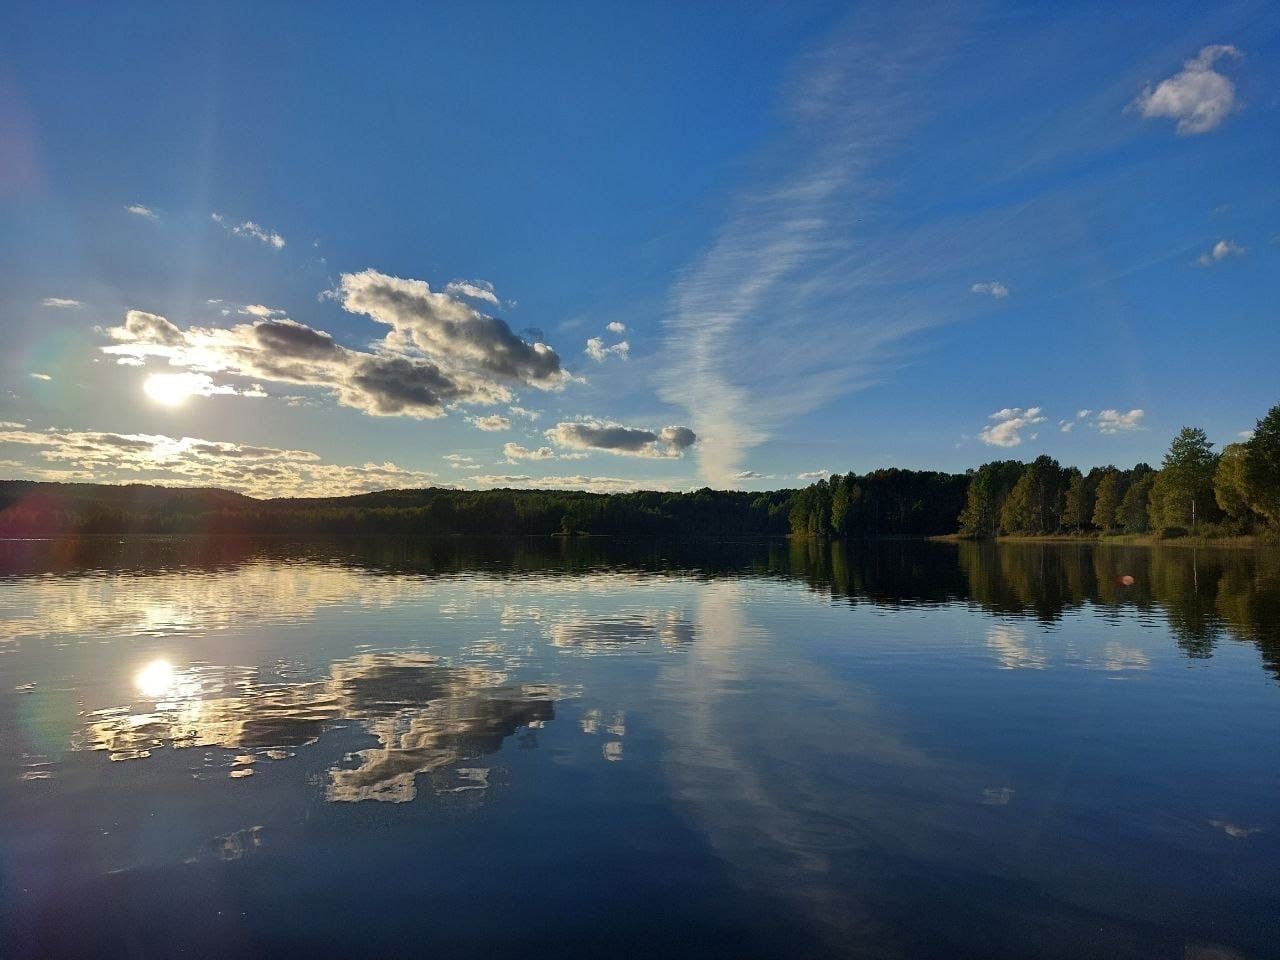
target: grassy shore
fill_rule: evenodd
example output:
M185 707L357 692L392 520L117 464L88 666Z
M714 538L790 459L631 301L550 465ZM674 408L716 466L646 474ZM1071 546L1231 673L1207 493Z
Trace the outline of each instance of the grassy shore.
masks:
M1090 544L1123 546L1252 548L1278 545L1273 540L1253 535L1213 537L1189 536L1163 538L1156 534L1121 534L1107 535L1095 533L1081 534L1026 535L1003 535L994 539L999 543L1031 543ZM951 534L930 539L948 542L959 542L972 539L959 534Z

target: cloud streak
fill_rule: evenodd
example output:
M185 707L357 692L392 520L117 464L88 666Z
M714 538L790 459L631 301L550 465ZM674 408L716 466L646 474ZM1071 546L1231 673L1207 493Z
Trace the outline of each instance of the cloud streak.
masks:
M944 7L926 13L869 17L850 23L842 35L801 64L784 105L786 133L763 165L766 172L734 199L727 218L704 255L686 269L673 290L664 324L666 361L658 382L664 399L685 409L699 437L699 468L704 477L717 486L733 486L748 450L764 442L783 422L879 377L892 345L935 321L890 298L878 304L854 297L848 280L858 217L881 190L872 168L888 159L914 121L923 80L941 62L955 32Z
M230 221L223 215L215 212L211 214L210 219L231 234L253 239L277 250L283 249L286 245L285 238L279 233L250 220L246 220L237 224Z

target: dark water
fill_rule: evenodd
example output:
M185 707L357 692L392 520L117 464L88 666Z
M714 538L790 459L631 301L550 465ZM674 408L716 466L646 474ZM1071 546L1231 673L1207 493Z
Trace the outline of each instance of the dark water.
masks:
M1280 956L1280 555L1266 552L942 544L628 546L594 543L297 543L212 540L0 542L0 957L607 957L734 956L1262 958Z

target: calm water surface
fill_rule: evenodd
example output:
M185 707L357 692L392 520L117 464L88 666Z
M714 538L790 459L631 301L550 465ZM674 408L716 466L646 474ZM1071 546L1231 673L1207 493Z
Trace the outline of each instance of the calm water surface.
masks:
M0 542L0 957L532 956L734 956L1259 958L1280 956L1280 556L1268 552L942 544L630 546L590 543L309 543L162 540Z

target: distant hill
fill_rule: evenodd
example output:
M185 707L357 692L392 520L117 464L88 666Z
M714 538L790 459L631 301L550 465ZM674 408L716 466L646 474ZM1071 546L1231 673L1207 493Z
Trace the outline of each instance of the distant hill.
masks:
M650 491L604 494L579 491L506 489L478 491L432 488L389 490L343 497L257 499L221 489L0 480L0 536L11 537L144 533L387 534L416 536L462 534L568 535L577 534L741 537L780 536L793 532L799 516L794 514L801 491L791 489L763 492L700 490L682 493ZM964 502L967 476L885 469L857 479L867 487L866 505L852 533L863 535L929 535L952 532Z

